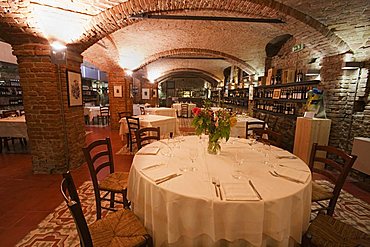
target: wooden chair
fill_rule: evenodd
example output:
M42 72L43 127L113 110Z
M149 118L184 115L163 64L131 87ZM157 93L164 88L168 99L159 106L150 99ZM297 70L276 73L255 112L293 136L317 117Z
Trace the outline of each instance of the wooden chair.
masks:
M120 121L121 119L126 117L127 116L131 116L132 114L131 112L125 111L121 111L123 112L118 112L118 116ZM126 144L128 148L129 146L129 135L130 134L126 133Z
M250 134L249 133L251 130L252 134L256 134L253 132L258 129L263 130L264 130L266 126L265 122L257 121L247 121L246 124L246 137L247 139Z
M186 117L186 118L190 117L188 115L188 104L181 104L181 117L187 116Z
M160 128L158 127L149 127L147 128L143 128L139 129L135 132L138 149L139 150L144 146L152 142L152 141L156 141L160 140Z
M130 205L126 197L127 193L128 172L115 172L114 167L111 143L108 137L102 140L97 140L88 145L89 146L83 148L83 152L89 168L90 174L93 184L95 196L97 211L97 219L101 219L101 210L104 209L115 211L114 207L114 203L119 203L123 204L125 208L129 208ZM99 181L98 180L99 173L104 173L101 171L109 169L109 173L105 178ZM123 200L119 201L114 198L116 193L122 194ZM110 207L106 207L102 205L102 201L110 201ZM110 195L109 200L107 197Z
M328 215L332 216L341 190L344 184L346 178L357 157L358 156L353 155L349 155L343 151L335 147L318 145L317 143L314 143L312 147L309 163L309 167L312 172L319 173L325 177L334 184L334 190L328 190L314 182L312 184L312 202L318 205L319 208L311 211L319 211L326 210ZM319 162L318 166L324 164L324 167L314 166L314 162ZM328 206L322 203L329 200ZM324 152L326 152L326 156L320 155Z
M110 121L110 112L109 107L105 106L101 106L100 109L100 113L98 117L98 125L101 120L101 122L103 126L105 122L108 125Z
M133 144L137 143L136 136L135 132L140 129L140 121L138 117L127 116L126 118L128 130L129 140L130 152L134 151L133 150Z
M145 109L145 108L141 106L140 109L140 111L141 115L145 115L146 114Z
M69 171L63 175L63 179L60 187L63 198L74 220L80 240L80 245L85 247L100 246L111 246L112 242L118 244L117 246L152 246L152 239L142 224L134 213L129 210L120 210L94 222L90 225L88 225L84 216L76 188L72 177Z
M357 229L350 225L335 219L331 216L319 213L315 219L311 223L308 230L304 235L302 239L302 246L305 247L333 246L356 246L361 247L370 246L370 235L367 234Z
M253 130L258 140L262 140L267 143L274 146L282 148L281 147L282 136L281 134L276 132L269 129L255 129Z

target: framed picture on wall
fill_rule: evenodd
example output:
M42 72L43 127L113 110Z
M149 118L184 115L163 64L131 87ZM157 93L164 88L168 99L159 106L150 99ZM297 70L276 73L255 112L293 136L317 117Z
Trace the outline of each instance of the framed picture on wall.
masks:
M142 91L142 99L150 99L149 90L149 88L143 88Z
M67 86L68 98L68 102L69 106L82 106L83 102L82 97L82 85L81 74L76 72L71 71L67 71Z
M122 85L115 85L114 88L114 97L122 97Z

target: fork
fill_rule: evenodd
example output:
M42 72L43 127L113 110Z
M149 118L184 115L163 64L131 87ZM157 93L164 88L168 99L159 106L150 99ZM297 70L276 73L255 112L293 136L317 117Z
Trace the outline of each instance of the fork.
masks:
M223 200L222 194L221 191L221 187L220 182L218 178L216 178L216 186L217 186L219 191L220 199Z
M301 181L285 176L278 174L274 171L274 172L269 171L270 174L275 177L279 177L287 180L290 181L297 183L302 183Z
M212 184L213 184L215 188L216 196L219 197L218 194L217 186L216 179L215 177L212 177Z

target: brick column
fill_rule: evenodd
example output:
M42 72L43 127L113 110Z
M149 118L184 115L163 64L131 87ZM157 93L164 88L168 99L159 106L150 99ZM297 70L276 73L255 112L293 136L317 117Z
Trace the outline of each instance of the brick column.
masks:
M80 72L80 65L82 62L82 55L67 51L67 64L59 67L51 62L49 43L40 41L40 43L31 43L13 46L14 54L17 58L19 67L20 81L23 92L23 100L26 117L29 140L29 146L31 150L33 169L33 173L60 173L74 167L80 166L84 160L81 148L85 145L85 136L83 116L83 107L68 107L66 69Z
M127 76L122 68L116 67L108 71L108 81L109 81L108 85L109 89L109 99L111 119L111 129L119 130L119 119L118 112L127 111L132 113L133 105L132 97L130 98L129 86L132 81L132 77ZM122 86L122 97L114 97L114 86Z

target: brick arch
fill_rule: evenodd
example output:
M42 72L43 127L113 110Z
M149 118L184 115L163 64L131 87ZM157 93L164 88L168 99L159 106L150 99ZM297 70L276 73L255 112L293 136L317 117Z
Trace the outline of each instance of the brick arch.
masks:
M191 48L180 48L178 49L174 49L165 51L158 53L155 54L150 57L139 66L139 68L141 68L153 62L162 58L179 55L192 55L203 56L220 57L224 58L230 63L237 66L243 70L250 74L254 74L257 72L256 71L253 67L246 63L242 60L234 56L219 51L209 50L211 49Z
M204 77L208 78L207 82L208 81L216 87L218 82L222 80L222 78L219 78L211 73L210 72L195 68L175 68L177 69L173 69L166 71L163 72L162 75L155 79L155 81L160 83L164 80L179 72L185 72L183 71L190 72L198 72L204 74Z
M291 23L288 28L287 26L281 28L292 32L296 38L304 40L312 48L319 51L322 50L329 54L339 53L350 49L348 45L340 38L325 26L315 19L308 15L293 8L273 0L258 0L208 1L204 0L196 1L174 1L160 0L156 1L128 1L115 6L100 13L94 17L90 23L90 28L82 36L78 43L73 44L83 51L107 35L134 23L140 21L127 18L134 14L146 12L155 13L180 12L187 10L214 11L226 12L229 14L236 14L248 17L252 16L278 18L284 15L284 20Z

